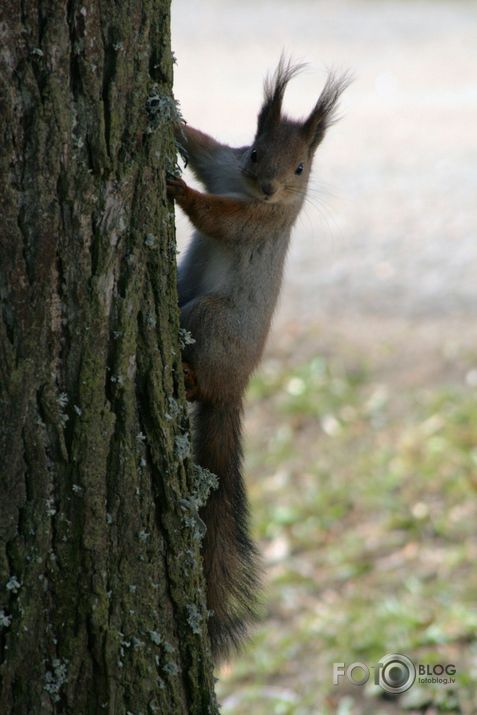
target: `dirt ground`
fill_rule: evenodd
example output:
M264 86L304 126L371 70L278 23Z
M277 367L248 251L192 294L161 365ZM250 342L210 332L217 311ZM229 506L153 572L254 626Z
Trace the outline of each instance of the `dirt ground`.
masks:
M301 116L313 105L328 67L350 70L356 79L342 100L342 121L331 129L317 156L309 200L295 229L280 304L269 343L268 354L296 349L337 354L357 353L381 369L395 373L397 382L421 382L439 377L461 379L458 355L474 350L477 334L477 131L477 4L469 2L400 2L353 0L330 2L195 2L176 0L173 4L173 46L177 59L175 92L187 121L232 144L250 141L253 136L263 77L275 64L282 48L310 66L290 87L285 103L291 115ZM179 243L184 245L191 230L184 216L178 220Z

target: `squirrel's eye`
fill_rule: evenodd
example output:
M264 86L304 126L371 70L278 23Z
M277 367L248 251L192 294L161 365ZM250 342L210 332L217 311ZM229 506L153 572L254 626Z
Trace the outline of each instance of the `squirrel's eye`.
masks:
M257 160L257 153L256 149L252 149L250 156L252 162L256 162Z
M304 167L303 163L300 163L297 167L295 171L295 174L298 175L302 174Z

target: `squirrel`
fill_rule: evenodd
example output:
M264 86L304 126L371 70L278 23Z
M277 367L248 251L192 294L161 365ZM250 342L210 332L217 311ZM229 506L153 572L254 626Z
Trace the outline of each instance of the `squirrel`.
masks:
M260 361L281 286L283 269L291 232L304 201L314 155L328 128L336 119L337 101L349 82L348 76L337 77L331 72L311 113L304 121L293 120L282 114L282 101L287 84L304 66L293 64L282 55L275 72L265 80L263 104L259 112L255 138L250 146L233 148L184 123L176 126L176 136L195 175L206 186L207 194L194 190L178 177L167 177L167 192L182 208L196 229L191 242L178 268L178 289L181 325L195 339L182 350L187 400L195 401L193 449L195 462L217 475L219 484L199 513L206 526L202 549L209 620L209 633L213 658L217 661L239 647L250 623L255 619L260 580L258 552L249 534L249 511L242 471L241 425L244 393L250 376Z

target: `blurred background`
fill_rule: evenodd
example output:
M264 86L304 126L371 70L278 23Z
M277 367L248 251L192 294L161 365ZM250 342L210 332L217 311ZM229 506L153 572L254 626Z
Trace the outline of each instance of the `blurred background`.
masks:
M266 562L263 616L243 654L221 669L218 692L224 714L373 715L404 713L477 713L477 2L454 0L336 0L332 3L318 0L174 0L172 24L176 94L187 122L234 146L252 141L266 73L274 69L282 49L309 66L289 87L284 104L291 116L305 116L316 101L329 68L350 69L356 79L341 100L341 117L317 152L309 199L295 228L281 298L264 360L247 393L246 466L255 534ZM344 679L333 685L333 663L361 661L371 666L387 653L404 653L421 665L456 664L455 683L418 683L400 696L387 694L370 682L360 687ZM192 229L184 215L177 216L179 246L186 245Z

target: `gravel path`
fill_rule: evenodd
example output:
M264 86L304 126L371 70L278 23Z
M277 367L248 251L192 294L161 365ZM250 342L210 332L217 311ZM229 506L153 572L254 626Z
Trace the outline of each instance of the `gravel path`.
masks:
M175 91L187 121L233 144L252 139L263 76L275 63L283 47L297 59L309 61L309 69L291 85L285 102L291 114L302 115L311 107L323 83L325 67L350 68L356 79L342 101L342 121L332 128L317 157L309 203L295 230L284 287L273 334L275 343L287 335L317 328L321 348L334 344L331 336L377 346L389 340L405 351L412 342L412 353L419 356L421 343L433 351L437 345L473 345L477 336L477 19L477 4L457 0L437 2L340 1L330 2L233 2L176 0L173 4L173 46L177 59ZM185 217L177 221L181 245L191 231Z

